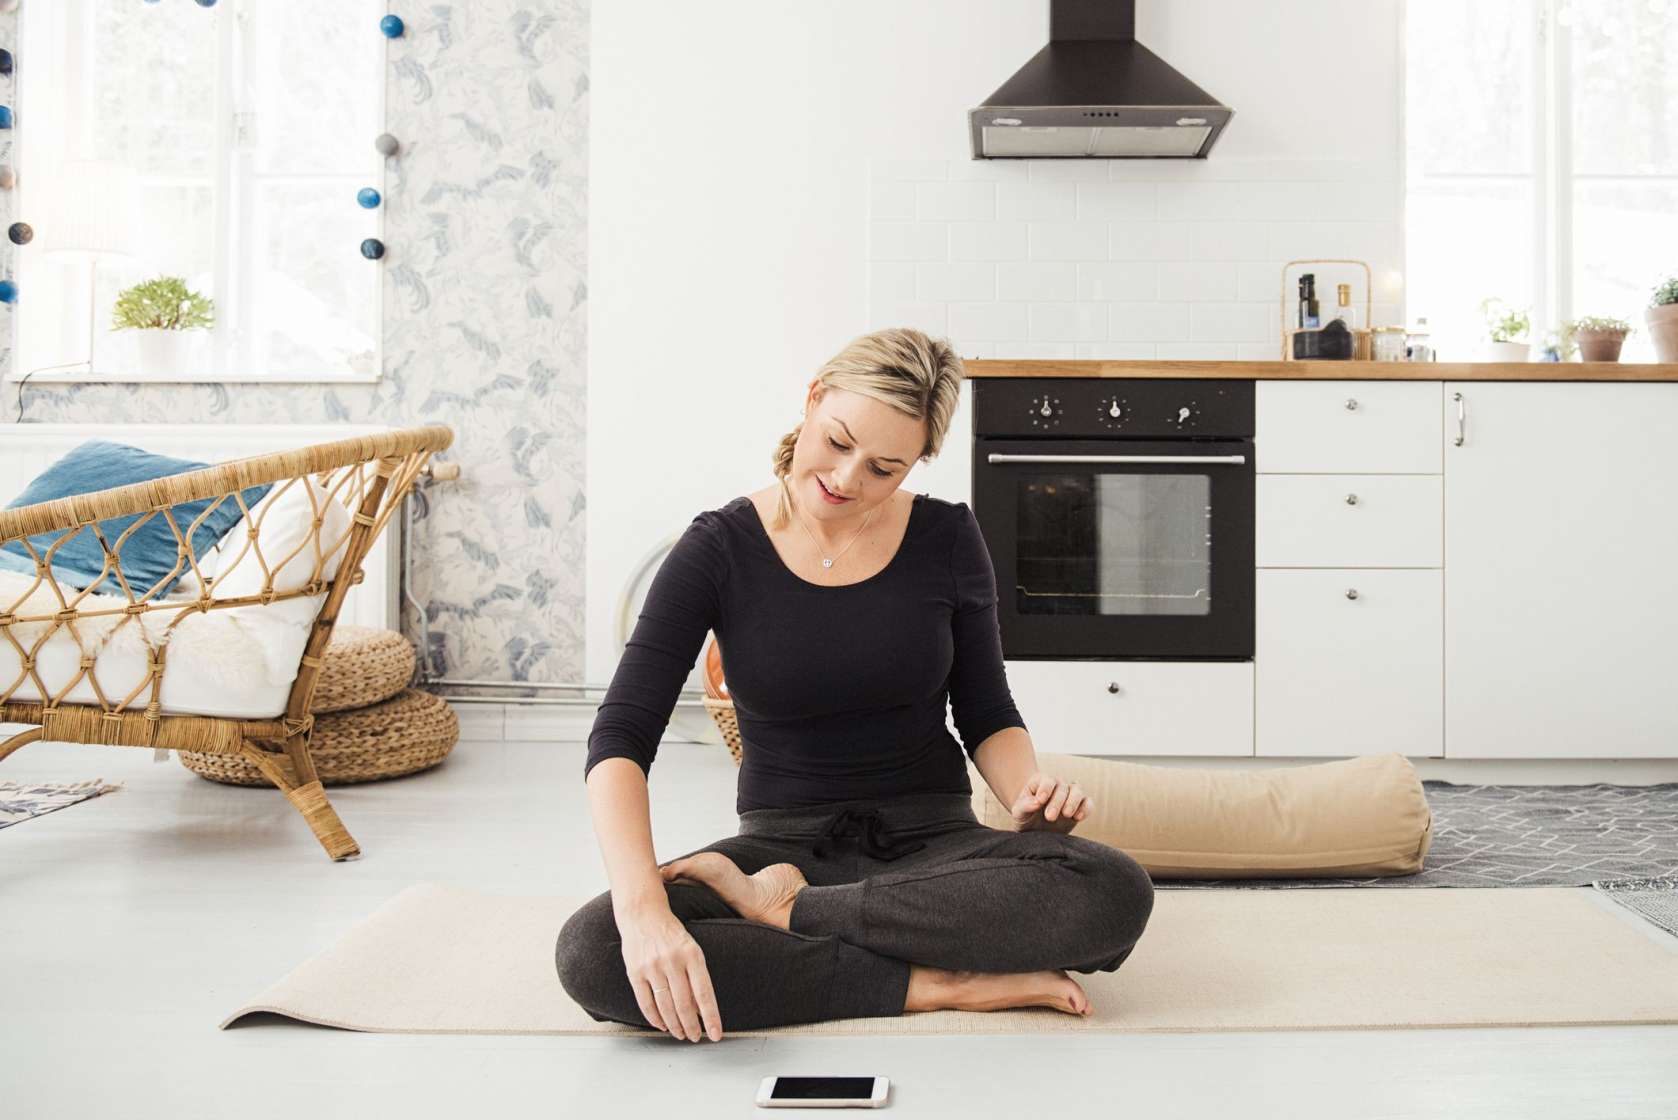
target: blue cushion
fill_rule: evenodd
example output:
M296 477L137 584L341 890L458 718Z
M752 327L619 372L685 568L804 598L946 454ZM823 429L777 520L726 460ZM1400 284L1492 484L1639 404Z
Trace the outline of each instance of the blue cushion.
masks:
M188 472L211 464L164 456L105 440L90 440L76 447L34 479L7 508L14 508ZM123 575L136 597L142 596L176 566L180 545L161 512L153 514L124 542L119 550ZM104 566L104 554L90 528L74 530L51 530L28 537L41 556L66 532L73 534L53 557L54 577L82 590L96 583ZM192 554L201 560L244 515L231 497L224 499L191 535ZM20 540L0 543L0 567L33 573L35 563ZM216 498L179 503L170 509L182 535ZM99 531L111 547L142 513L99 520ZM94 591L106 594L123 594L113 567ZM245 505L252 507L271 489L272 483L244 489ZM156 591L155 597L165 597L189 568L183 563L181 572Z

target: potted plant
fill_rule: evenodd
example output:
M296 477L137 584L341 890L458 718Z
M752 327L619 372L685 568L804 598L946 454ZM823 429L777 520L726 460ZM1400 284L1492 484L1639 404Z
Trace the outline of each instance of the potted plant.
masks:
M1525 310L1508 308L1500 299L1493 297L1482 301L1480 308L1486 319L1488 330L1488 341L1485 346L1488 361L1525 362L1529 359L1530 344L1526 339L1530 330L1530 318Z
M111 330L135 330L141 366L146 373L163 374L178 372L185 331L212 328L214 320L214 300L188 288L182 277L160 276L133 285L119 293L113 307Z
M1615 318L1588 316L1566 322L1563 326L1564 337L1568 340L1567 349L1570 354L1576 342L1581 361L1618 361L1624 340L1631 328L1627 321Z
M1657 361L1665 363L1678 362L1678 277L1668 279L1654 290L1646 316L1655 347Z

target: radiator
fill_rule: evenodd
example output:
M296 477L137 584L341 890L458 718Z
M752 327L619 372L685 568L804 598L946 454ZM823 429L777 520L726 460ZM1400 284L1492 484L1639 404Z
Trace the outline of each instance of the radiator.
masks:
M10 504L45 467L87 439L101 439L134 446L151 452L210 464L391 430L387 426L339 424L304 425L196 424L88 424L26 423L0 425L0 505ZM400 534L404 520L399 509L386 523L363 562L364 581L348 590L339 618L339 622L399 631Z

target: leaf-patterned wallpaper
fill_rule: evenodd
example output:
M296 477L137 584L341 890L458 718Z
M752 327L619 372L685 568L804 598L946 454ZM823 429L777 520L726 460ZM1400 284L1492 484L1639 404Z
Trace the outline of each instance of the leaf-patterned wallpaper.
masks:
M463 464L463 478L415 494L412 590L430 613L429 646L436 672L463 679L571 681L583 676L587 242L588 0L460 0L391 9L406 22L406 35L392 44L386 91L386 127L404 146L388 166L384 241L383 379L369 385L248 384L25 384L25 422L295 422L448 423L457 437L445 458ZM27 313L28 292L3 310L0 369L11 372L12 316ZM0 14L0 45L16 49L17 14ZM17 247L0 239L0 274L14 279ZM0 229L28 216L12 214L14 192L0 190ZM0 163L13 163L14 133L0 131ZM0 415L16 417L16 385L6 384ZM0 103L10 104L16 82L0 77ZM27 106L20 108L14 127L28 128Z

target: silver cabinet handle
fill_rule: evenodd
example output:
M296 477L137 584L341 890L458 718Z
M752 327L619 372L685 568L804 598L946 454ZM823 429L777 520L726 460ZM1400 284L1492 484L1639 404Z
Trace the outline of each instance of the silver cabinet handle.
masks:
M1353 493L1347 495L1345 500L1346 504L1355 506L1358 502L1357 494Z
M1346 590L1346 598L1350 600L1356 600L1359 596L1358 592L1355 588Z
M1111 694L1118 694L1121 690L1120 685L1116 682L1110 682L1107 687L1107 691Z
M1455 446L1463 446L1466 433L1466 417L1464 395L1460 392L1455 392L1453 398L1457 404L1458 432L1454 440Z
M1356 410L1358 406L1358 403L1356 399L1348 399L1345 403L1345 408L1350 411Z

